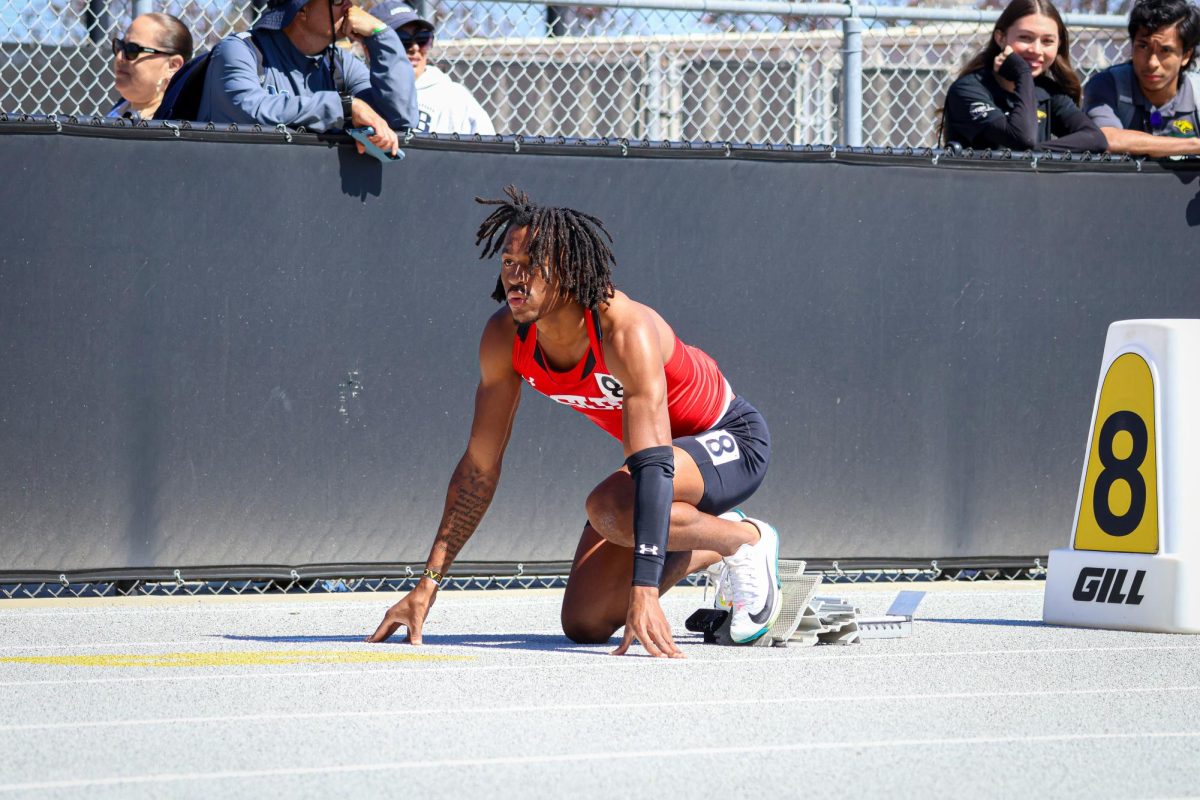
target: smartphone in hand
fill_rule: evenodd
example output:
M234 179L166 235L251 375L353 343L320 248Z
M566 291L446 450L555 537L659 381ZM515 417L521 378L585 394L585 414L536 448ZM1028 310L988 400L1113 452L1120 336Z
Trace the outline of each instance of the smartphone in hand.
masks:
M393 163L404 159L405 155L403 151L399 151L393 156L375 145L369 138L374 132L374 128L368 127L346 129L346 133L359 142L363 144L366 153L373 156L383 163Z

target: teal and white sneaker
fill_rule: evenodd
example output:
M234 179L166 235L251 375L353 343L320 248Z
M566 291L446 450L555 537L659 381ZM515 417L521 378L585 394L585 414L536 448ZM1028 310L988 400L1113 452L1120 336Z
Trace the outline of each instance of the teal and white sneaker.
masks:
M742 545L736 553L723 559L732 601L730 635L736 644L748 644L762 637L777 619L782 607L782 593L778 570L779 536L773 526L760 520L746 517L761 532L758 543Z
M731 611L733 604L732 588L729 581L729 571L723 559L707 567L707 585L714 587L714 595L713 608L721 610ZM718 518L737 522L747 520L747 515L739 508L735 508L718 516Z

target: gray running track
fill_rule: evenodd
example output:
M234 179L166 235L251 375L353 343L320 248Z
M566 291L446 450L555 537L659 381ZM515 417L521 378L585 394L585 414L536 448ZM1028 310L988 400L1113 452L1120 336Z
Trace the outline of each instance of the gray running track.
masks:
M702 602L699 589L676 589L663 602L689 658L671 661L606 655L610 647L573 645L558 633L559 591L444 592L435 606L422 648L361 643L396 595L351 595L0 602L0 796L33 797L562 797L1015 797L1181 797L1200 793L1200 637L1064 629L1041 626L1041 582L824 587L878 615L903 587L928 590L912 638L840 647L735 649L704 645L683 629L683 619Z

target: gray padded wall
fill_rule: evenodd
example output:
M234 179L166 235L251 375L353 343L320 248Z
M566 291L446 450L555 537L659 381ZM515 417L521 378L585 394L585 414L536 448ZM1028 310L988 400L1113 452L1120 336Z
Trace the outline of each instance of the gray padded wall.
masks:
M543 155L414 145L403 163L383 167L342 147L58 135L0 135L0 460L0 570L423 561L440 515L446 481L465 444L477 371L475 356L496 267L478 261L473 234L485 211L471 201L515 181L541 201L578 207L602 217L616 237L619 287L660 309L684 339L716 356L736 389L766 413L775 442L767 483L746 509L779 524L788 556L816 558L1038 555L1067 541L1106 326L1117 318L1198 316L1200 276L1193 259L1199 215L1194 173L1123 169L950 168L901 160L765 160L591 156L577 147ZM582 525L586 492L621 462L620 446L572 412L526 393L495 504L460 558L475 561L569 560Z

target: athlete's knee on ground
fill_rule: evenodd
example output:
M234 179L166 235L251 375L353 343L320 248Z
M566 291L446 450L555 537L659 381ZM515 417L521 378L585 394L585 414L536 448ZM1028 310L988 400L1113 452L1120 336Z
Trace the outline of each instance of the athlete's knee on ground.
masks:
M576 644L603 644L608 642L618 627L602 620L582 618L564 613L562 617L562 626L564 634Z

